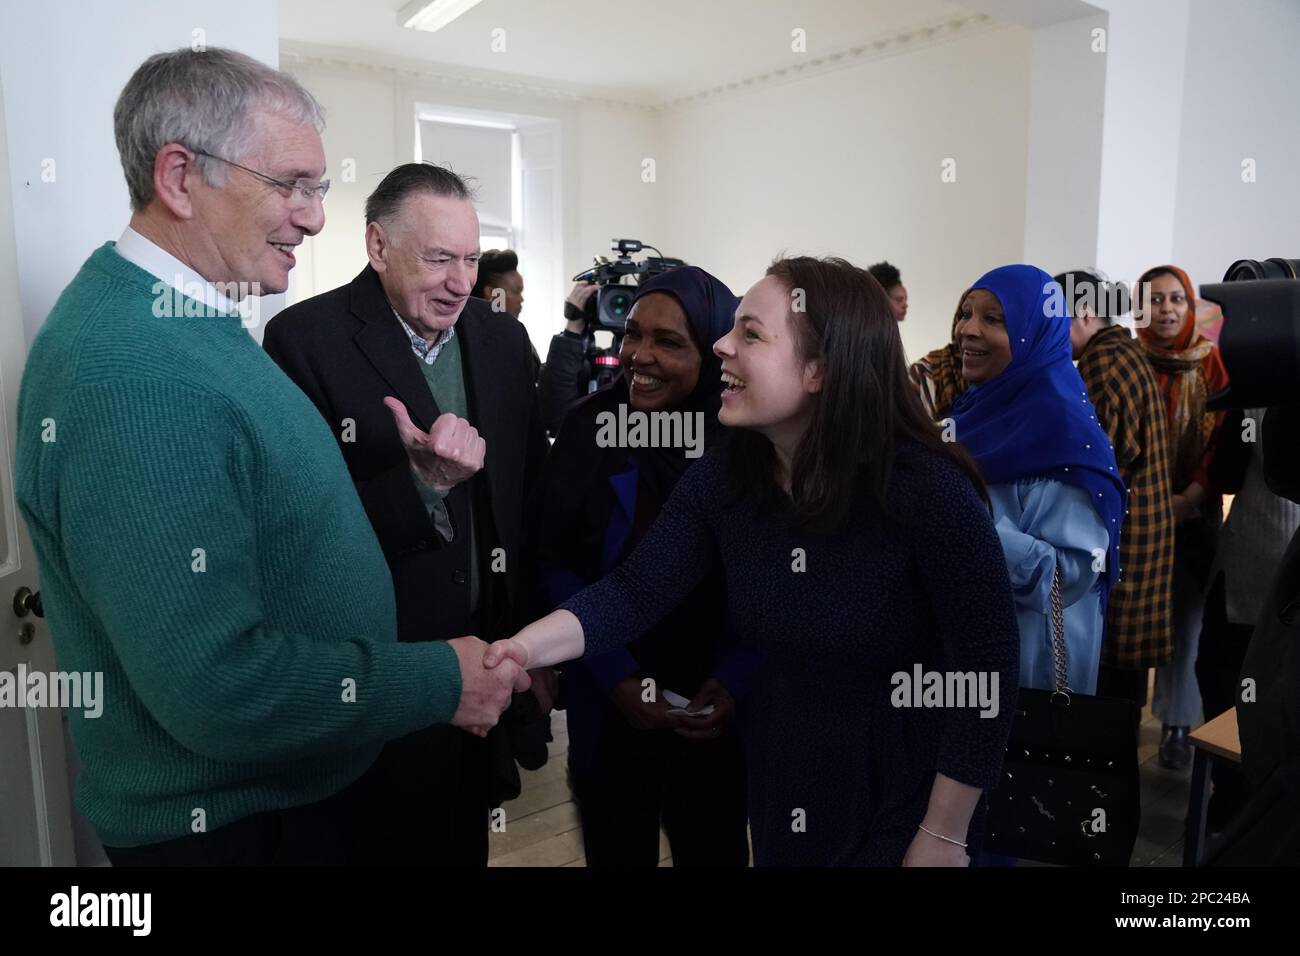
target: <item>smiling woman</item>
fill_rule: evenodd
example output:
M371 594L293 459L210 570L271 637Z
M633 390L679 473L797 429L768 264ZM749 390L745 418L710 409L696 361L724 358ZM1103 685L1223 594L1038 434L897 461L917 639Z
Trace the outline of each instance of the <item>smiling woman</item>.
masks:
M1001 374L1011 362L1012 355L1005 316L1000 303L993 294L983 289L972 289L964 298L959 311L955 334L959 346L962 363L962 376L968 385L979 385Z
M580 810L587 866L658 864L660 822L667 830L675 866L744 866L747 860L743 763L732 717L747 680L748 658L730 645L725 617L725 583L718 572L707 576L658 624L626 648L565 666L563 673L570 737L571 778ZM581 402L565 420L543 474L540 532L534 541L547 596L556 604L611 570L642 540L687 469L721 434L716 417L721 383L718 360L708 348L731 324L737 300L727 287L702 269L687 267L656 275L638 288L620 353L625 375ZM689 716L668 703L669 691L687 697Z
M700 380L703 353L684 310L675 294L656 291L648 282L638 293L628 318L620 352L620 359L629 388L629 400L637 411L651 412L677 406L695 390Z
M987 483L997 530L1015 596L1020 637L1020 686L1053 690L1052 636L1047 615L1058 572L1071 690L1087 694L1095 693L1106 598L1119 569L1118 545L1126 497L1108 437L1097 422L1083 382L1072 364L1068 317L1052 311L1051 296L1061 291L1051 277L1030 265L1013 265L994 270L979 279L964 297L956 332L968 387L951 410L956 440L973 455Z
M699 631L663 631L680 599L723 576L728 620L750 661L744 694L697 694L692 711L712 699L734 707L745 748L749 816L756 865L967 865L967 845L980 840L979 795L997 780L1013 706L1010 698L980 712L895 705L891 676L901 671L953 669L1014 693L1017 636L1008 577L973 465L961 450L943 442L908 384L898 324L880 283L843 260L778 260L742 300L732 329L712 347L723 367L700 383L727 383L719 420L732 428L723 442L686 470L631 554L615 567L620 552L570 584L570 597L553 613L488 649L486 664L508 657L523 665L545 665L586 654L583 666L593 667L647 632L664 633L684 655ZM627 507L624 520L640 525L649 517Z

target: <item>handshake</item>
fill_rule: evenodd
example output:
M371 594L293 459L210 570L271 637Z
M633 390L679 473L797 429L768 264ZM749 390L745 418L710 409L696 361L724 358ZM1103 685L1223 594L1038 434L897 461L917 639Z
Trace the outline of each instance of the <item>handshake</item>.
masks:
M528 656L523 644L513 639L489 644L473 636L466 636L447 641L458 657L462 686L460 700L451 723L483 738L496 725L501 715L511 702L513 693L527 691L533 684L527 669Z

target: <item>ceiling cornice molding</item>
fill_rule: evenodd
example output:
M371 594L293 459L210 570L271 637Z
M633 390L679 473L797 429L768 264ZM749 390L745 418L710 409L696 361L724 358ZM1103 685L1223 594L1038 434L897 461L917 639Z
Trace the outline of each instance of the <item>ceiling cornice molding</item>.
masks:
M605 90L515 74L435 63L286 39L280 43L281 65L291 71L295 65L332 68L362 74L385 76L515 96L525 96L574 104L598 105L654 113L672 112L724 100L766 88L778 86L1004 28L1009 26L983 13L962 13L901 28L848 47L821 54L806 53L807 59L687 93L664 98L609 95Z
M649 112L658 106L653 100L610 96L608 92L515 74L413 60L358 50L285 39L280 44L281 66L291 71L295 65L330 68L363 75L390 77L515 96L524 96L570 103L585 103L628 108Z
M932 47L1009 27L984 13L962 13L898 29L862 42L824 54L809 55L807 62L797 62L785 67L765 71L687 94L665 98L654 105L654 111L671 112L720 101L766 88L785 85L809 78Z

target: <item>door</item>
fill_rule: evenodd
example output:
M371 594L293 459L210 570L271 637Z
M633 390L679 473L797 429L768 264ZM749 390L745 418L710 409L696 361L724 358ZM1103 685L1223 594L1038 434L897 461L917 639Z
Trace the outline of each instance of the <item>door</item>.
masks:
M19 672L51 674L57 667L47 628L35 600L39 587L32 548L15 505L13 470L17 394L26 356L25 337L19 298L10 172L3 93L0 89L0 680L8 681L12 690L22 694L23 687L15 685ZM62 712L56 707L0 706L0 866L76 865ZM15 605L15 596L26 587L28 601Z

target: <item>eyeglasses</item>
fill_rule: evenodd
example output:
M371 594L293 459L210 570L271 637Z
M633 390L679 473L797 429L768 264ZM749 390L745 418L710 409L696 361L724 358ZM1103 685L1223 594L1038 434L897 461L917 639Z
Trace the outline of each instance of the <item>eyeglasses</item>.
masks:
M277 179L227 159L199 150L190 150L197 155L216 160L249 173L280 189L289 191L289 197L292 201L296 200L295 205L308 205L318 196L323 201L330 187L330 180L326 179L317 181L299 179L291 182Z

